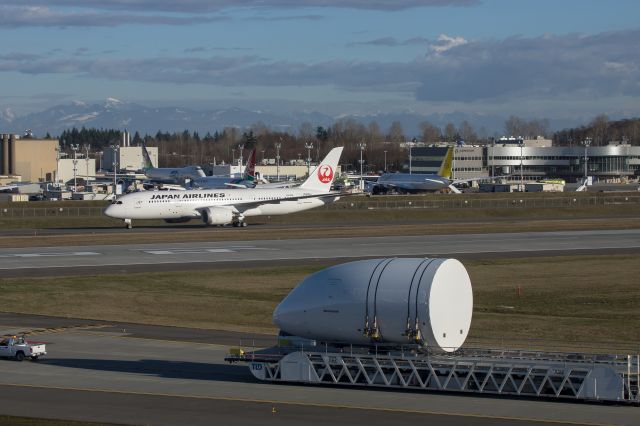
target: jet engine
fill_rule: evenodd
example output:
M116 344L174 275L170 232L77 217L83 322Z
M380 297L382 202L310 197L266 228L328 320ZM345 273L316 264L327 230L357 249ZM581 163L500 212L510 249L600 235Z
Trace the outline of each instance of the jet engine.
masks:
M227 208L215 207L210 207L201 210L201 216L204 223L208 225L224 225L229 224L233 222L233 211Z
M456 259L410 258L388 258L357 261L331 267L309 276L301 283L278 305L273 315L274 322L282 331L292 335L323 342L368 345L374 344L395 345L415 344L444 352L454 352L465 342L471 324L473 297L469 276L464 266Z

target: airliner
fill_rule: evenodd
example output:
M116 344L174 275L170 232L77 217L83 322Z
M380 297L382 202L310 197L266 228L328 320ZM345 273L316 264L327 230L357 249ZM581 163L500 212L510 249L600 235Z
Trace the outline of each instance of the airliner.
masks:
M377 181L367 185L368 193L377 194L393 191L400 191L412 193L419 192L436 192L447 188L453 193L461 193L453 184L459 181L450 179L452 167L453 147L450 147L439 171L437 174L405 173L385 173L380 176Z
M200 166L188 166L180 168L154 168L150 157L145 145L142 145L142 151L145 165L143 171L147 178L153 182L162 183L179 184L183 185L187 179L194 180L206 176L206 175Z
M255 172L256 158L256 149L254 148L248 158L242 178L235 178L220 176L210 176L200 177L191 181L191 188L208 189L241 188L252 188L256 186L256 176Z
M170 223L186 222L193 219L200 219L207 225L216 225L220 226L230 224L237 227L246 227L245 217L264 215L281 215L303 211L335 202L341 194L330 190L343 147L338 147L332 149L318 167L312 171L306 181L297 187L265 189L259 187L243 189L171 191L144 191L127 194L113 201L111 205L105 209L105 215L123 220L127 228L131 228L133 219L162 219Z

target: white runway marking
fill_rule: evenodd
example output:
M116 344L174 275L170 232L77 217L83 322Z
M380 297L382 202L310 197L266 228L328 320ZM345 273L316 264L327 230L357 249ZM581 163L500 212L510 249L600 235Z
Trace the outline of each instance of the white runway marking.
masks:
M45 257L55 257L78 256L87 256L100 255L100 253L94 252L70 252L66 253L24 253L12 254L0 255L0 257L15 257L24 258Z
M178 248L172 249L140 249L134 250L144 253L156 255L169 255L192 254L222 253L237 253L238 251L259 250L276 250L278 249L266 248L262 248L250 246L231 246L228 248L221 248L217 247L211 248L194 248L190 249L188 248L182 249Z
M229 253L236 252L235 250L225 249L211 249L191 250L186 249L182 250L144 250L143 252L148 254L161 255L184 254L193 254L214 253Z

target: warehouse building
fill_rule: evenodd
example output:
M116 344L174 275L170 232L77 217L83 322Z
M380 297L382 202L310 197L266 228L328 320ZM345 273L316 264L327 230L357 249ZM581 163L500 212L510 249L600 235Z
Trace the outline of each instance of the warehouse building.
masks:
M51 181L55 178L56 162L56 149L58 146L58 139L45 139L23 138L17 135L11 134L0 134L0 175L5 176L20 176L22 181L33 182L40 182Z

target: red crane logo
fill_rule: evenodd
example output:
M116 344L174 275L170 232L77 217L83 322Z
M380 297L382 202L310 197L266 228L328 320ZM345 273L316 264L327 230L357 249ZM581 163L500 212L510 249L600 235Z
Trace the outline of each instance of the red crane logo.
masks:
M320 166L317 174L320 181L321 182L326 184L332 182L334 174L332 167L328 165L324 165Z

